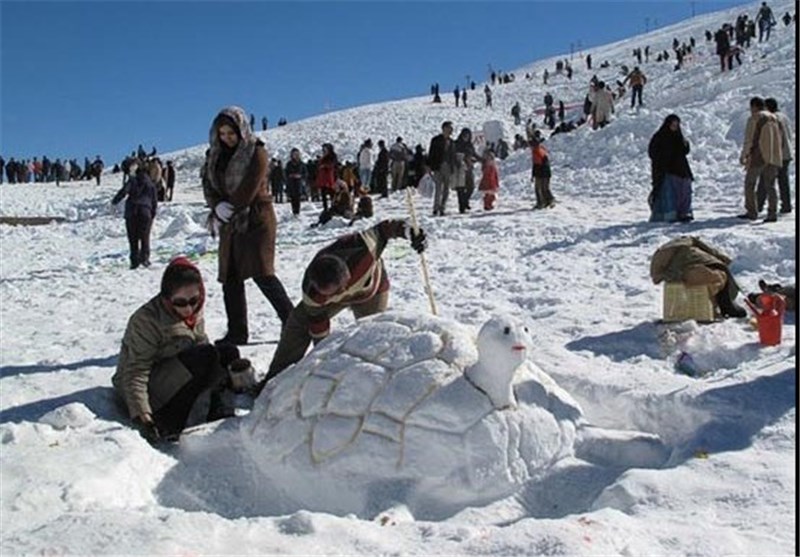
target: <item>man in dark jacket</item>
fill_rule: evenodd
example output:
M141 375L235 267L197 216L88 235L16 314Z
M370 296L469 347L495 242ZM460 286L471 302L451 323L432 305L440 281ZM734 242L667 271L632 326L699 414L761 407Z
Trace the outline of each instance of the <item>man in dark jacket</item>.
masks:
M383 140L379 140L378 144L379 150L373 171L373 175L375 183L375 191L379 193L382 198L388 197L388 178L390 158L389 153Z
M113 205L117 205L122 199L127 197L125 205L125 214L126 228L130 249L130 268L135 269L140 265L150 267L150 235L153 219L156 213L157 202L156 189L146 170L133 163L131 167L131 177L122 187L112 200Z
M174 166L171 160L167 162L165 169L165 176L166 190L165 192L166 200L171 202L173 199L174 188L176 176Z
M444 216L445 208L456 166L455 147L452 139L453 125L451 121L446 121L441 125L442 133L432 138L428 151L428 166L432 173L435 186L433 216Z
M287 195L291 204L293 216L299 215L304 184L308 180L308 175L306 166L301 159L300 152L297 148L293 148L290 153L290 159L287 163L285 169Z
M381 255L389 240L395 238L408 238L416 251L422 253L426 246L425 234L421 229L416 233L402 220L385 220L362 232L345 235L318 252L305 271L302 283L302 300L294 307L283 330L266 378L260 387L287 367L303 358L312 340L316 343L330 334L330 319L346 308L350 308L356 319L384 311L388 305L389 283Z
M726 58L728 61L728 52L730 49L730 41L729 34L723 25L714 35L714 40L716 44L716 54L720 57L721 71L725 72ZM731 70L731 64L729 60L728 65L728 69Z

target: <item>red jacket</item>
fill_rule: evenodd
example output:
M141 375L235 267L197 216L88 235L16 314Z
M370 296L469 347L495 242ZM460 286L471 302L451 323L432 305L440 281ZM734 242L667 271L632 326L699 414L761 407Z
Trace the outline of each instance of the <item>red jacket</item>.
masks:
M495 191L499 189L499 179L497 167L494 161L485 161L482 170L482 177L478 189L481 191Z
M323 157L320 161L318 165L315 185L320 189L327 189L332 191L335 189L336 173L335 175L336 159L333 155L329 157Z

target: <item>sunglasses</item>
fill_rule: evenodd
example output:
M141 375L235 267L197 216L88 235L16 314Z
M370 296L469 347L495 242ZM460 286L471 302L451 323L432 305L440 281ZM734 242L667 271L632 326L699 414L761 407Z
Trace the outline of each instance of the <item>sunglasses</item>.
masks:
M179 308L183 308L189 306L193 307L197 305L200 300L200 296L195 296L189 299L183 298L173 298L169 301L173 307Z

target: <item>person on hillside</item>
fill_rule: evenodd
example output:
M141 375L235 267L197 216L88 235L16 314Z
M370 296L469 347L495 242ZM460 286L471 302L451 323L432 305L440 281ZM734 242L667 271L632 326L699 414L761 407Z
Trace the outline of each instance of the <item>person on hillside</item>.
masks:
M484 88L485 100L485 105L488 109L492 107L492 91L488 84L486 84Z
M322 146L322 155L317 165L316 180L315 184L321 198L323 206L323 210L327 210L329 206L329 198L333 195L336 178L336 169L338 162L337 156L331 143L324 143Z
M536 202L535 209L548 208L554 206L555 200L550 189L551 169L550 165L549 154L543 143L543 139L540 132L536 132L531 143L532 165L532 180L534 184Z
M587 69L587 70L591 70L592 68L592 58L591 54L587 54L585 58Z
M466 87L462 90L461 94L462 106L467 109L467 97L468 99L467 91Z
M240 359L238 349L232 345L210 345L204 329L203 309L205 300L205 290L200 270L185 257L176 257L169 264L162 275L159 293L135 311L129 319L122 341L116 371L112 378L114 389L124 403L133 422L145 439L153 443L176 438L186 426L195 402L202 396L209 395L208 421L231 416L233 411L223 403L222 391L230 384L229 371L233 369L252 369L249 361Z
M378 140L378 147L379 150L373 170L375 188L375 192L379 193L381 198L387 198L389 194L388 185L388 179L390 160L389 152L386 147L384 140Z
M357 156L359 167L359 176L362 188L368 192L370 189L372 170L372 148L373 146L371 138L367 138L362 145Z
M779 213L791 213L792 207L789 181L788 168L792 160L792 150L794 143L792 125L787 115L779 110L777 100L773 98L767 98L765 101L765 108L778 119L781 126L782 136L782 165L777 175L777 179L780 203ZM759 182L759 211L763 206L766 197L766 190L761 182Z
M592 111L593 129L603 128L609 122L610 116L614 111L614 105L612 93L606 87L604 81L599 81L593 95L592 104Z
M435 186L434 195L433 216L444 216L448 195L452 185L456 167L455 145L452 139L453 125L451 121L444 121L441 126L442 132L432 138L428 151L427 167L431 170Z
M699 238L691 236L682 236L668 242L657 249L651 260L650 275L654 285L663 281L672 282L681 282L686 286L706 286L711 300L722 316L738 318L746 317L746 311L735 302L740 289L730 271L731 258Z
M0 157L0 185L3 184L5 175L5 160L1 155Z
M275 274L274 263L277 221L271 196L268 189L268 156L263 143L257 139L248 125L247 116L241 107L231 106L223 109L214 117L209 134L210 145L203 175L203 189L206 202L211 211L209 219L212 230L219 229L218 280L222 285L227 321L227 332L218 342L240 345L248 343L249 332L244 280L252 278L274 309L284 325L292 308L292 304L281 282Z
M690 150L689 141L684 138L680 126L680 118L675 114L670 114L664 120L661 126L652 137L648 146L648 154L651 161L652 181L652 190L648 198L651 211L650 222L656 222L687 222L693 220L692 201L692 183L693 177L687 157Z
M627 83L630 84L632 93L631 98L631 108L634 108L638 95L638 103L641 108L642 102L642 96L643 88L647 81L646 77L637 65L626 77L623 81L623 86Z
M728 57L728 53L730 49L730 39L726 28L724 26L718 29L714 35L714 40L716 44L716 54L720 57L721 71L724 72L726 67L726 61L729 69L731 69L730 65L731 63Z
M458 85L456 85L453 92L455 100L455 106L457 107L459 106L459 102L461 98L461 94L460 89Z
M791 14L788 11L783 15L782 20L785 26L787 26L787 28L790 24L791 26L792 18Z
M518 101L512 106L511 114L514 119L514 124L518 126L521 122L521 107Z
M474 163L479 160L472 141L472 131L468 128L463 128L460 132L455 142L455 151L457 164L454 187L456 190L458 200L459 212L463 214L471 209L469 201L475 189L474 178Z
M165 186L165 194L166 200L171 202L173 199L174 189L176 177L173 161L169 160L166 164L164 172Z
M764 1L761 6L755 19L759 32L758 40L760 44L763 40L769 41L772 26L776 26L776 20L770 7L768 6L766 1Z
M102 172L104 168L104 164L102 160L98 154L95 160L91 163L90 170L90 175L94 177L96 181L96 185L100 186L101 180Z
M343 179L338 179L335 185L335 191L332 199L330 208L321 212L317 222L312 226L314 227L326 224L335 216L339 216L345 219L349 220L353 218L353 197L347 184Z
M317 343L329 335L331 319L346 308L350 308L356 319L384 311L388 304L390 284L381 256L389 240L397 238L408 238L416 252L422 253L426 246L426 236L421 228L417 234L404 220L385 220L362 232L345 235L319 251L308 266L302 279L302 299L293 309L275 352L268 373L261 386L292 364L302 359L311 342Z
M753 220L758 218L756 187L758 180L762 180L765 188L768 206L765 222L775 222L777 218L777 196L775 185L777 175L783 164L783 156L782 149L783 135L781 123L774 114L766 110L764 100L758 96L750 99L750 116L746 122L745 136L739 162L746 168L744 189L745 203L745 213L737 216L744 219Z
M563 122L565 118L565 106L563 100L559 100L557 114L559 123Z
M269 174L269 179L272 198L275 203L283 203L284 199L285 178L283 165L281 159L273 158L270 163Z
M391 188L393 192L404 189L404 184L406 165L409 153L407 147L403 142L402 137L397 137L389 152L392 182Z
M497 193L499 189L499 175L493 152L488 149L484 152L482 160L482 176L479 185L479 190L483 195L484 210L488 211L494 209L497 197Z
M126 230L129 243L129 251L130 269L136 269L141 265L145 267L150 267L150 237L153 220L156 214L157 204L157 195L156 188L145 169L135 162L130 167L131 176L117 193L112 200L112 205L116 205L125 198L125 216Z
M268 120L266 116L263 116L261 120L262 127L262 131L266 131L268 128Z
M286 181L286 190L291 206L293 215L298 216L300 212L303 189L308 176L306 166L301 159L299 149L293 148L290 153L290 158L285 167Z

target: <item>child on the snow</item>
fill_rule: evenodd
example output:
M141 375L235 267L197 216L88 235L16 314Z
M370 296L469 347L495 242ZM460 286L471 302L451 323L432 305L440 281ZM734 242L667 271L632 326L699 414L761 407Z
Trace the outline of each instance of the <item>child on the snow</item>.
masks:
M483 192L484 210L493 210L499 187L499 175L493 152L488 149L484 152L482 167L482 177L479 186L479 191Z

